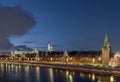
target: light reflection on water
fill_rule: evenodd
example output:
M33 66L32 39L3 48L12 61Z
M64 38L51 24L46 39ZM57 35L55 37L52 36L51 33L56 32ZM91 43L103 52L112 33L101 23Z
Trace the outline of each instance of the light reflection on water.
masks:
M72 71L66 70L61 70L49 68L44 68L37 66L21 65L8 64L4 64L0 63L0 82L120 82L120 77L111 76L111 75L109 76L99 75L92 73L85 73Z
M27 78L26 81L26 82L30 82L29 70L29 65L28 65L26 66L25 67L25 77Z
M53 69L51 68L50 67L49 72L50 82L54 82L54 80Z
M73 82L73 79L72 72L69 72L67 69L66 71L66 78L67 82Z
M36 66L38 67L35 67L36 71L36 79L37 81L35 82L40 82L40 67Z

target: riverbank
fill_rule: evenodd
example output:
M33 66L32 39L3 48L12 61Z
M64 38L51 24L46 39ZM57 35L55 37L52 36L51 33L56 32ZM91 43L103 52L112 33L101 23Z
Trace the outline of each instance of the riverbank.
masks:
M120 78L120 68L105 67L101 67L91 66L87 66L76 64L66 64L68 63L64 64L62 63L48 62L43 62L31 61L27 62L29 61L12 61L0 60L0 63L6 64L5 63L9 64L13 64L17 65L21 64L22 65L26 65L37 66L51 68L59 69L64 70L77 71L86 72L99 74L106 75L110 75L119 76Z

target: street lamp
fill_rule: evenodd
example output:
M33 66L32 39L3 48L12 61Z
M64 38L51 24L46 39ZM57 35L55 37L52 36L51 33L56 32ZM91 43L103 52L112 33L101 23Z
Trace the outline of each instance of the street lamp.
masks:
M95 63L95 58L94 59L93 57L92 62Z
M41 58L37 58L38 62L40 59Z
M99 57L98 60L101 61L101 57Z
M54 58L50 58L51 62L53 59Z

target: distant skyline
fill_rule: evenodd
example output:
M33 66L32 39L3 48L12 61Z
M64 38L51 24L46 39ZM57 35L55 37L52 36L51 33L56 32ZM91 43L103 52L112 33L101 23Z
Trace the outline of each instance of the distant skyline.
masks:
M0 49L9 49L15 46L23 45L32 48L37 48L40 50L46 50L47 48L48 41L50 41L53 46L55 50L77 50L82 51L82 50L86 51L91 50L101 50L104 44L104 37L106 32L108 35L108 39L113 52L115 52L120 51L120 21L120 1L118 0L1 0L0 3L1 4L0 9L0 13L4 12L2 13L4 14L0 14L0 26L1 30L0 41ZM5 20L8 19L10 20Z

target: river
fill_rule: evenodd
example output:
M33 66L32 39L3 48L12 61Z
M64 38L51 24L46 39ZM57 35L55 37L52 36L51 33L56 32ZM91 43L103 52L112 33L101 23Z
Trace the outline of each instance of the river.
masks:
M120 82L120 77L118 77L110 75L104 76L106 75L100 75L92 73L74 72L76 71L72 70L74 71L55 69L51 68L47 68L36 66L27 65L23 65L17 64L19 65L9 64L4 64L0 63L0 82Z

